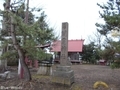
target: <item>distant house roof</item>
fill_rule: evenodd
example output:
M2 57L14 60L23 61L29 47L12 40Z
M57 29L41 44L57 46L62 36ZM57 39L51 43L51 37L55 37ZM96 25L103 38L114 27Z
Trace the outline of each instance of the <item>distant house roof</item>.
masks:
M68 52L82 52L84 40L82 39L78 40L68 40ZM60 52L61 50L61 41L59 40L60 41L53 42L51 52Z

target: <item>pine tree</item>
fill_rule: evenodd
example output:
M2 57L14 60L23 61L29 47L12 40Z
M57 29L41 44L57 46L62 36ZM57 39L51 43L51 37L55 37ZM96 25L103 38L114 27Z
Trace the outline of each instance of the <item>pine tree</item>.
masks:
M116 58L113 57L115 57L115 53L118 53L119 52L119 48L118 50L117 47L119 44L117 43L120 43L115 41L111 38L110 37L111 32L116 32L113 30L115 30L119 31L120 29L120 10L119 6L120 2L116 0L117 1L113 0L109 0L107 3L102 5L98 4L97 4L102 10L102 12L99 12L100 16L104 21L105 22L104 24L98 23L96 23L97 31L102 35L106 37L105 43L106 42L103 46L105 47L103 54L104 54L103 57L108 60L112 60Z
M26 12L25 10L25 6L24 1L20 0L20 2L17 2L11 3L10 0L6 0L6 3L4 5L5 9L6 7L5 11L1 11L1 15L2 14L4 19L5 27L1 36L3 36L7 34L11 37L11 40L8 40L11 42L6 41L8 45L10 42L14 47L16 50L21 62L21 64L24 70L25 74L25 78L27 81L31 80L31 75L29 70L25 62L25 56L27 56L34 60L37 59L44 59L45 57L45 52L41 49L37 49L35 46L39 44L42 45L47 44L45 43L50 43L54 40L56 39L52 28L49 28L49 27L45 20L46 15L42 12L40 16L39 16L37 21L34 20L35 17L34 16L31 11L28 12L29 16L28 19L28 23L26 23L25 19L26 17L24 16ZM3 37L3 42L5 42L4 38ZM5 54L5 58L7 58L6 56ZM17 4L17 5L14 4L18 3ZM2 37L1 38L2 40Z

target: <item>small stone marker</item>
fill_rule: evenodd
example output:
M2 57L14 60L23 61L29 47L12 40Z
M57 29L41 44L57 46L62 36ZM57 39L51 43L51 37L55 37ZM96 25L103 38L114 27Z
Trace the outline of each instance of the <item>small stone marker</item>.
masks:
M68 24L69 23L66 22L62 23L62 31L61 46L61 52L60 61L60 65L55 68L57 69L53 71L52 82L57 83L68 85L71 85L74 81L74 72L75 71L71 70L71 67L69 63L70 63L68 59Z

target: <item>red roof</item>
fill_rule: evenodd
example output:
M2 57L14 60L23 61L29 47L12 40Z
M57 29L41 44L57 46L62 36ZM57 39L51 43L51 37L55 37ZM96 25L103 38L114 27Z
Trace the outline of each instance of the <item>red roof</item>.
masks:
M82 39L80 40L68 40L68 52L82 52L84 40ZM51 52L60 52L61 50L61 41L59 40L60 41L53 42Z

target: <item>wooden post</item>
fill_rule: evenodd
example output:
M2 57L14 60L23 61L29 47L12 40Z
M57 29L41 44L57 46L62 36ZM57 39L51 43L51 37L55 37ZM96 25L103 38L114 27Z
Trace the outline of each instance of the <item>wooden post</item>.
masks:
M23 79L24 75L24 71L22 67L21 66L20 60L19 58L18 70L18 74L20 79Z
M38 60L35 60L34 63L34 67L37 68L38 68Z

